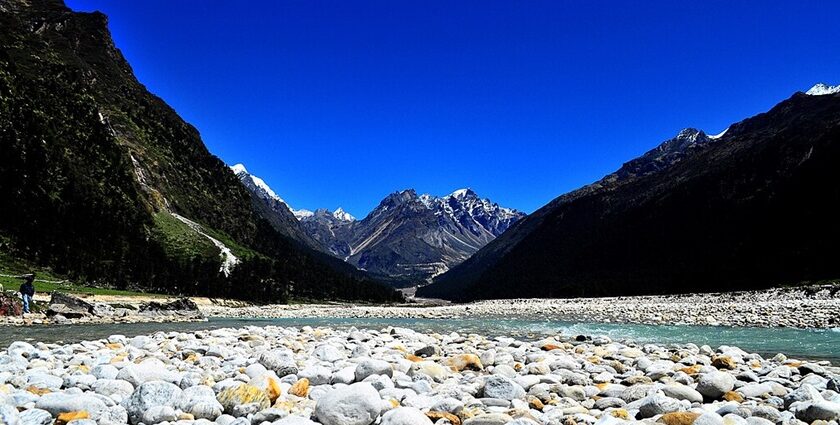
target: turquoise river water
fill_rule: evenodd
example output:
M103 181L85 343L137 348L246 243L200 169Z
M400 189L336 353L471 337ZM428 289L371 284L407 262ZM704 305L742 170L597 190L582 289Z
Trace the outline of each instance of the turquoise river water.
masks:
M211 318L207 322L74 325L19 327L0 327L0 347L4 347L16 340L69 343L84 340L100 339L115 334L130 336L149 334L160 331L186 331L232 327L276 325L281 326L321 326L339 328L356 327L360 329L382 329L388 326L406 327L417 331L445 333L453 332L474 333L490 336L508 336L531 340L561 333L567 335L606 335L615 340L633 340L637 342L662 344L683 343L707 344L713 347L724 345L738 346L747 351L769 356L781 352L791 357L830 360L833 365L840 365L840 329L809 329L771 328L649 325L620 323L588 323L548 320L542 321L530 319L390 319L302 318L272 319L243 319Z

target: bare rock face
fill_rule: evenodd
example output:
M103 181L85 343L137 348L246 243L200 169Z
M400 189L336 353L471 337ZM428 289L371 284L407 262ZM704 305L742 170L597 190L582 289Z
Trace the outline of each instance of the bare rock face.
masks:
M20 316L22 313L22 305L20 300L16 297L8 293L4 293L0 292L0 316Z
M160 313L183 312L198 312L198 307L193 301L188 298L181 298L173 301L162 303L151 301L140 306L140 313Z
M78 297L59 292L53 292L51 298L47 312L47 316L53 316L60 315L71 319L84 317L90 315L94 306Z

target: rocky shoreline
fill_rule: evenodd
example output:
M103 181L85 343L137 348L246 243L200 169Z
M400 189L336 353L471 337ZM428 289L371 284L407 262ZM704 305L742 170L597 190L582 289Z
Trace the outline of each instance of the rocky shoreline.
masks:
M79 425L139 424L302 425L318 423L328 425L550 425L588 424L615 425L631 421L677 425L753 425L796 424L835 425L840 418L840 375L828 362L805 362L779 355L769 359L734 347L616 343L608 338L558 335L534 342L472 334L425 334L402 328L371 330L268 326L200 331L189 333L170 332L130 338L118 335L101 340L66 345L16 342L0 354L0 424L45 425L52 423Z
M724 293L651 296L562 299L520 299L484 301L466 304L429 305L371 306L348 304L316 304L249 306L235 308L212 305L200 307L205 314L212 317L258 318L290 318L313 317L346 318L401 318L434 319L487 318L502 317L506 318L543 319L595 322L613 322L646 324L773 327L818 328L840 327L840 284Z
M45 307L39 312L18 315L0 316L0 326L60 325L65 324L103 324L136 323L190 322L207 320L195 302L187 298L165 299L158 301L145 301L137 303L115 303L89 302L83 298L60 292L54 292Z

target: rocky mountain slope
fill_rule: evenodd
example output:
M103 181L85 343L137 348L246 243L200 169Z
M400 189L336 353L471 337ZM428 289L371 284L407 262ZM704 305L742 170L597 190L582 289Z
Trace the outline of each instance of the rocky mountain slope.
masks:
M692 292L754 288L839 277L840 225L832 213L840 207L840 188L834 178L840 166L840 93L830 86L818 85L806 93L797 93L768 111L730 126L723 134L711 137L690 128L597 182L560 197L521 221L469 259L436 279L433 285L418 289L418 295L463 300L484 298L592 296Z
M482 199L471 189L462 189L443 197L416 194L415 190L406 190L390 194L364 219L358 220L340 208L334 211L319 209L315 211L295 210L281 198L260 178L249 174L241 163L231 167L255 198L260 199L274 215L273 221L282 222L284 229L293 229L291 237L330 254L397 286L421 283L445 271L464 260L501 234L525 214L500 206L487 199Z
M289 296L339 298L389 299L393 292L351 274L345 265L326 264L331 261L295 239L295 229L280 222L270 222L234 174L205 147L196 129L181 119L174 110L139 83L109 34L105 14L72 12L59 0L0 0L0 187L0 242L10 254L86 282L117 287L129 287L168 292L276 300Z
M420 195L410 189L390 194L369 214L362 220L354 220L343 215L320 210L301 221L306 232L331 253L366 271L400 284L418 283L435 276L458 264L501 234L525 214L500 206L487 199L482 199L470 189L462 189L443 197Z

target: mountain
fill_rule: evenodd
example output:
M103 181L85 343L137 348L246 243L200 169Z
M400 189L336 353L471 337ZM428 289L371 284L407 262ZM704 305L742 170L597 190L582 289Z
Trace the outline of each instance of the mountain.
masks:
M447 196L418 195L411 189L389 194L364 220L357 220L339 209L334 212L319 210L301 219L304 230L328 252L374 275L400 285L422 282L458 264L502 233L525 214L500 206L487 199L482 199L471 189L458 190Z
M111 38L105 14L72 12L60 0L1 0L0 5L0 179L0 242L6 254L88 283L165 292L279 301L289 296L304 297L383 300L395 299L394 291L374 283L295 239L296 228L281 220L274 222L229 168L206 149L197 130L139 82Z
M292 209L260 178L249 173L242 163L229 167L239 179L243 186L250 192L254 206L261 217L268 221L277 232L310 248L320 249L320 247L302 228L297 217L298 212Z
M597 182L559 197L519 222L460 265L435 279L434 284L418 289L418 296L467 300L492 298L601 296L747 289L839 277L840 224L834 215L840 205L840 187L835 182L840 163L840 89L818 84L807 93L797 93L766 112L731 125L723 134L711 137L689 128Z

